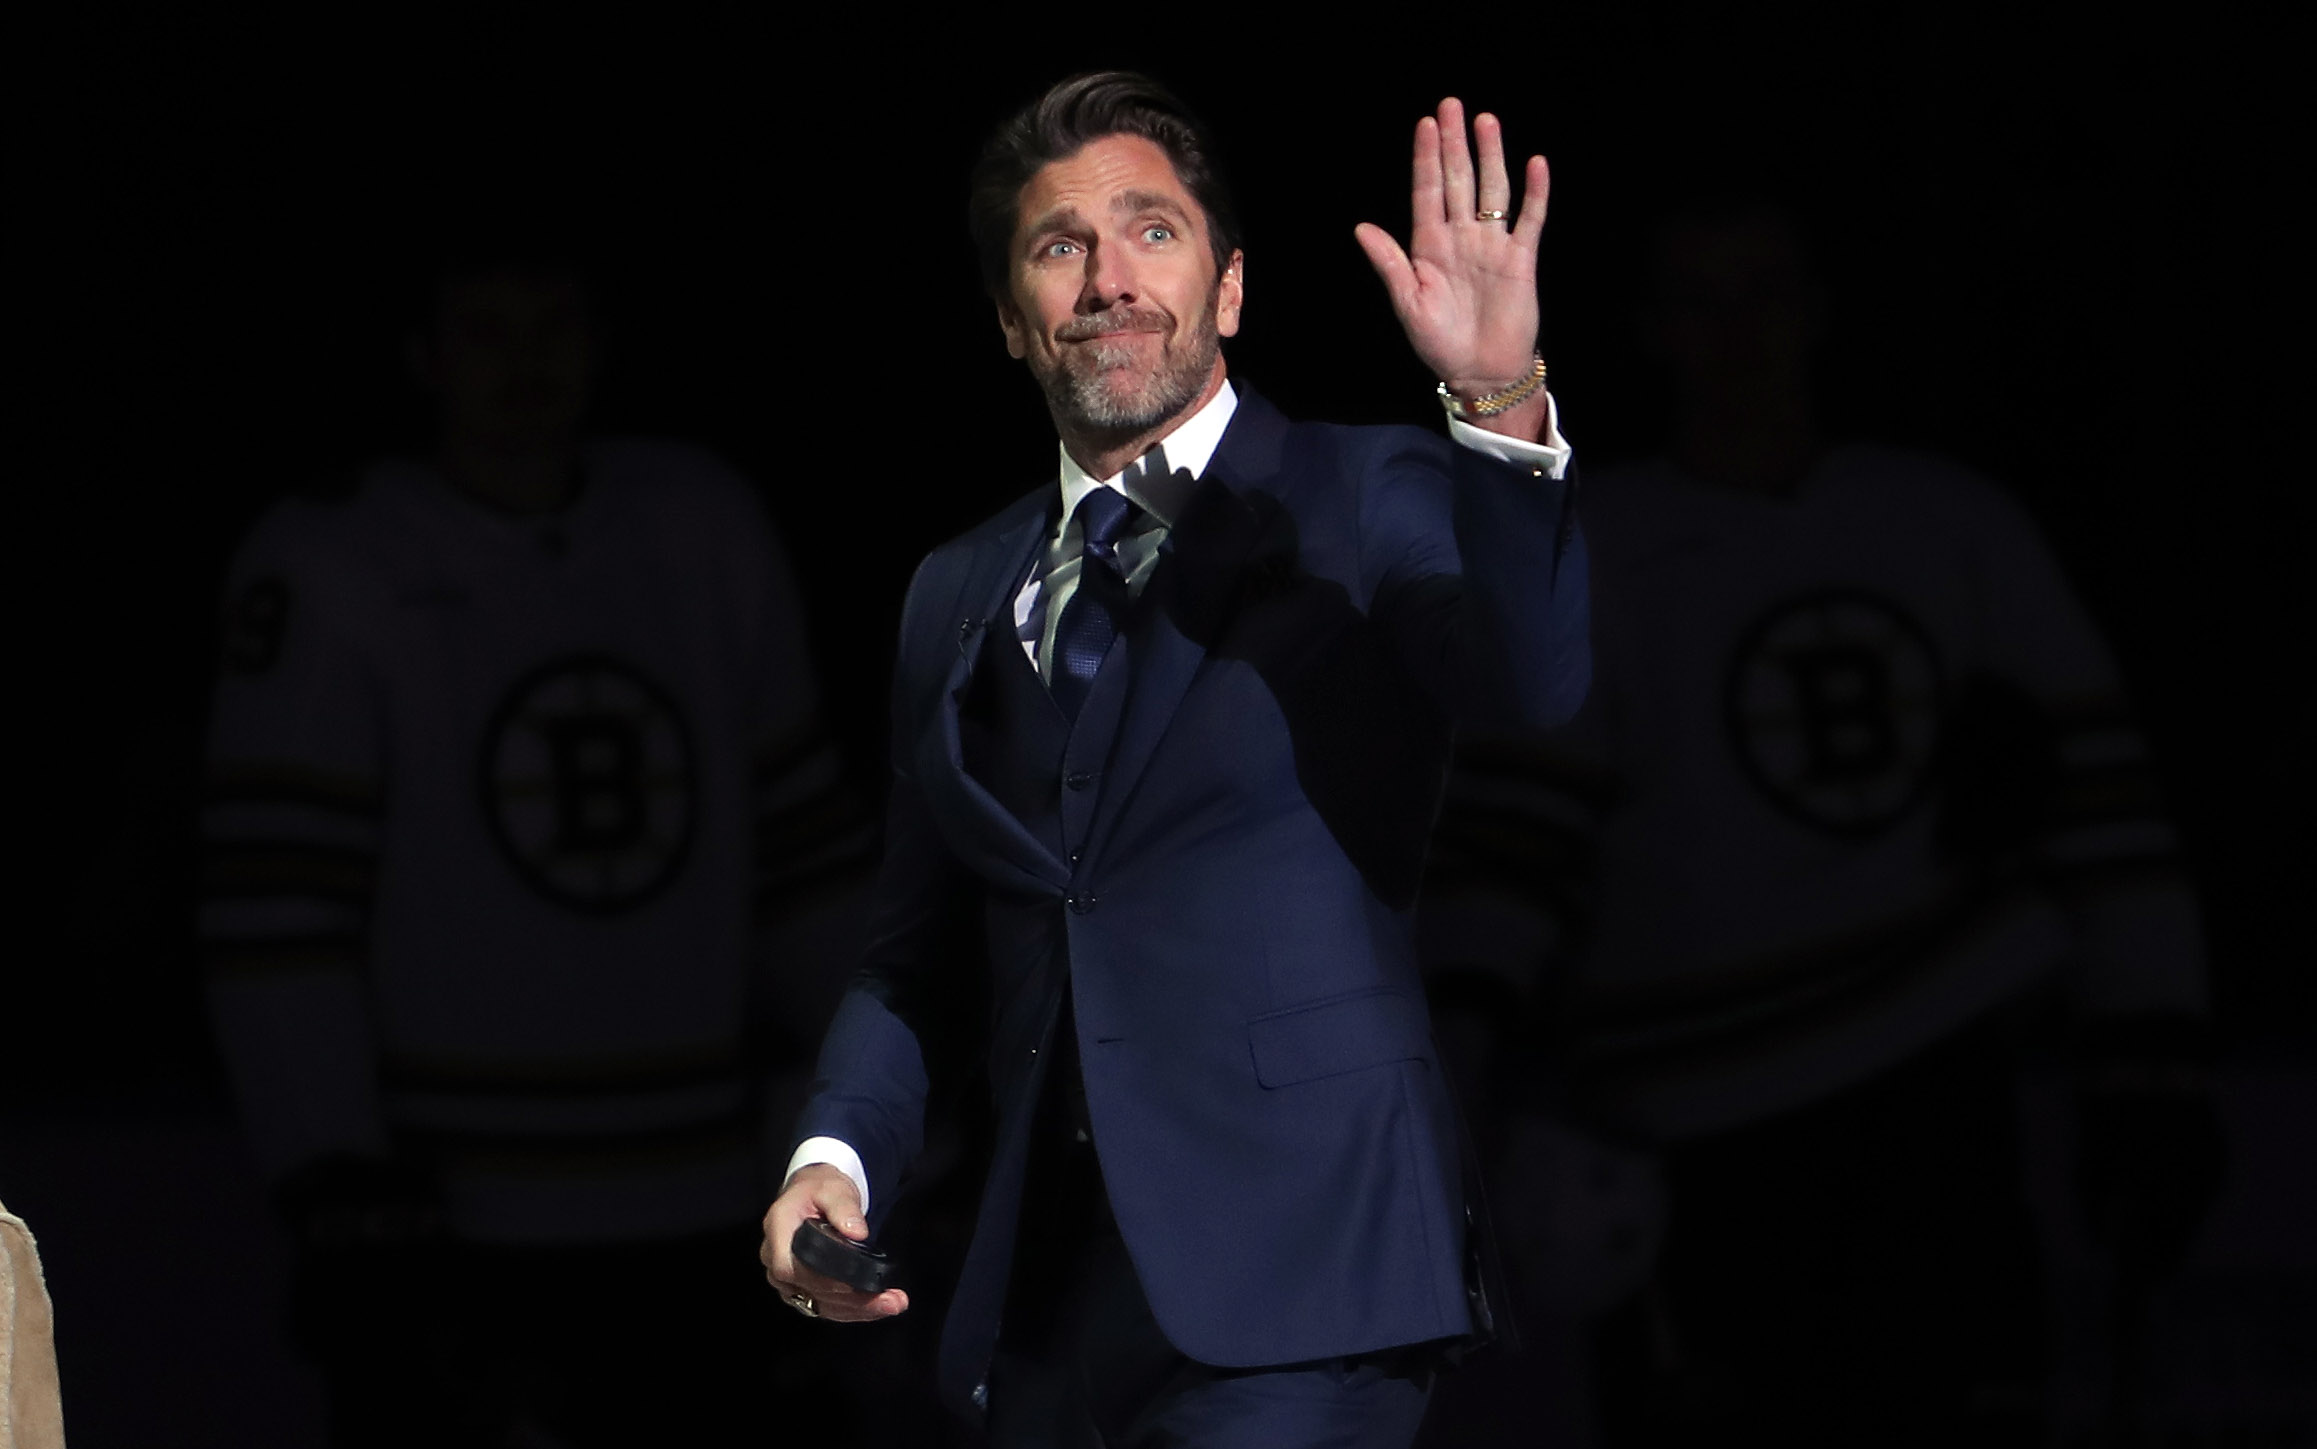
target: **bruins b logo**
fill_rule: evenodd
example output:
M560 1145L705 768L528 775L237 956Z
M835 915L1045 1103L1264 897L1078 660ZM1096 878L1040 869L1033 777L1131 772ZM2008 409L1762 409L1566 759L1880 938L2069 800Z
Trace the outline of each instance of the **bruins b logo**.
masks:
M1937 753L1943 681L1939 657L1927 632L1893 603L1866 591L1840 588L1789 599L1772 607L1741 636L1724 688L1724 714L1731 745L1745 773L1781 813L1836 835L1855 837L1874 834L1896 822L1917 803L1930 781Z
M696 818L698 785L693 745L683 717L666 691L632 666L606 655L588 654L555 659L519 678L492 718L485 735L479 782L482 808L493 834L517 875L547 899L588 914L615 914L642 905L668 885L683 865Z

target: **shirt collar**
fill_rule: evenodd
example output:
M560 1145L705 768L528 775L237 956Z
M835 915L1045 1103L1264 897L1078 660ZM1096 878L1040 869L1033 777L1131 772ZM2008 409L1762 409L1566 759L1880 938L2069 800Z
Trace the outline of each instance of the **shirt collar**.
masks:
M1237 407L1237 397L1227 379L1213 398L1187 418L1143 456L1116 476L1099 480L1091 476L1060 447L1060 488L1064 525L1073 517L1079 503L1096 487L1114 487L1170 528L1187 500L1177 479L1186 476L1193 481L1203 476Z

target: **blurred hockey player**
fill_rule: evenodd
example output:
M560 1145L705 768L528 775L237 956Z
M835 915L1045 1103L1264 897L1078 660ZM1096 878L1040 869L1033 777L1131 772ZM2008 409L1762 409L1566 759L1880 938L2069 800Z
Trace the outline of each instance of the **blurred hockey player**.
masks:
M1808 371L1826 307L1794 221L1778 207L1733 197L1676 217L1658 232L1650 345L1674 389L1673 445L1662 458L1592 478L1582 514L1594 551L1595 689L1574 727L1546 743L1476 742L1464 750L1436 845L1427 908L1428 951L1447 977L1531 1002L1528 1036L1500 1038L1486 1096L1515 1108L1497 1123L1501 1229L1549 1311L1583 1312L1632 1293L1600 1340L1602 1429L1610 1444L1660 1444L1739 1434L1792 1445L2037 1442L2045 1316L2033 1224L2022 1192L2016 1102L2021 1045L2058 1021L2080 1083L2078 1176L2088 1214L2130 1281L2145 1281L2179 1253L2217 1173L2217 1146L2198 1076L2206 992L2197 913L2109 652L2022 511L1985 480L1940 459L1821 436Z
M286 500L259 521L233 564L211 742L203 925L214 1019L259 1154L302 1250L292 1317L328 1379L334 1435L345 1445L759 1443L771 1386L815 1379L819 1351L757 1284L754 1224L774 1171L758 1128L772 1080L817 1038L843 980L851 889L874 862L873 822L850 791L821 720L795 586L779 543L747 483L699 448L582 432L603 349L585 273L521 243L440 267L408 341L410 366L434 407L433 455L375 463L335 497Z

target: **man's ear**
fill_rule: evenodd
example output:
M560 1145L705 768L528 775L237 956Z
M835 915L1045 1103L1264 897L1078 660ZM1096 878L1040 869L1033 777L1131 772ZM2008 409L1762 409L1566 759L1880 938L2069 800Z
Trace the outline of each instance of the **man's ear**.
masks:
M995 305L998 321L1005 338L1008 355L1018 360L1026 358L1028 349L1027 329L1018 311L1009 298L996 298Z
M1244 256L1242 251L1235 249L1219 280L1216 305L1216 324L1218 335L1225 337L1234 336L1239 329L1243 299Z

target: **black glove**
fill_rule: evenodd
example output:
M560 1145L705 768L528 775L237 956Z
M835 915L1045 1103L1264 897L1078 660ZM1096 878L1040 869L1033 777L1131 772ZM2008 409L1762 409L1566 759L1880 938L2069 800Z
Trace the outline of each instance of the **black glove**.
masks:
M2221 1185L2226 1167L2225 1138L2206 1083L2207 1048L2203 1024L2186 1018L2150 1017L2097 1023L2086 1030L2076 1060L2076 1185L2088 1233L2112 1254L2122 1282L2138 1289L2159 1281L2179 1268Z
M322 1358L364 1354L413 1332L423 1331L448 1265L449 1244L437 1193L430 1178L411 1166L390 1160L339 1156L320 1160L295 1171L276 1191L276 1202L297 1244L290 1305L292 1335L302 1347Z

